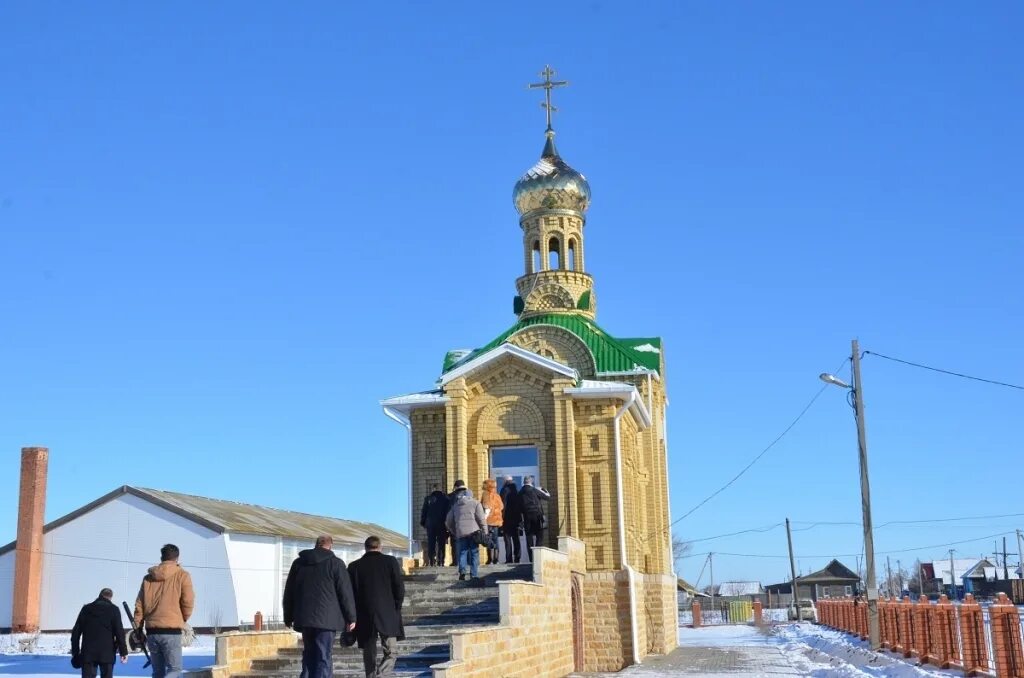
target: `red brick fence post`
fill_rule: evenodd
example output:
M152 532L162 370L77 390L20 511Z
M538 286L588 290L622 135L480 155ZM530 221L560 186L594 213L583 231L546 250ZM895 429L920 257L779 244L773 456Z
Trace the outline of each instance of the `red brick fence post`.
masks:
M968 593L960 607L960 627L963 657L963 670L966 675L971 676L988 672L988 658L982 609L974 599L972 594Z
M1022 643L1020 620L1017 608L1012 604L1005 593L999 593L995 602L990 608L993 653L996 667L996 675L1000 678L1024 678L1024 649Z
M880 599L878 607L881 646L886 649L894 649L896 642L895 615L894 602L889 598Z
M700 603L695 601L692 605L692 628L700 628L702 624L701 606Z
M920 658L922 663L926 662L932 647L929 617L931 606L927 598L922 596L918 598L918 603L912 606L912 635L913 639L911 651L912 656Z
M755 626L762 626L764 622L763 621L763 608L762 604L760 600L755 600L753 603L753 618Z
M895 631L894 636L893 651L907 657L911 656L911 647L912 643L911 630L911 605L908 597L893 603L894 613L894 621Z

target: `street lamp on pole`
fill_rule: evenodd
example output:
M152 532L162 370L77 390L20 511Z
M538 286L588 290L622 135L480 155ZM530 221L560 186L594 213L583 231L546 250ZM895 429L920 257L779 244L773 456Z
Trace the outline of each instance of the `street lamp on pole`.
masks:
M834 375L824 373L819 376L822 381L848 390L852 398L858 435L860 481L862 505L863 534L866 571L866 588L868 611L869 640L871 648L876 650L880 648L880 635L878 611L878 590L876 581L869 480L866 436L864 416L864 402L860 366L860 352L858 342L855 338L852 342L852 361L853 384L847 384Z

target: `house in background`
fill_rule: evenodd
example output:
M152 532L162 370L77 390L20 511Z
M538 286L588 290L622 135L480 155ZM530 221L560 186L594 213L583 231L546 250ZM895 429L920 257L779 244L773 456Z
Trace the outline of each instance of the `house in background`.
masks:
M1016 567L998 565L985 558L981 558L969 569L965 572L961 579L965 593L972 593L977 597L990 598L1001 592L1005 593L1015 600L1019 598L1012 584L1016 580L1019 585L1020 576Z
M953 598L959 600L964 596L963 576L979 562L977 558L966 559L940 560L923 564L923 573L926 578L931 573L934 584L940 587L941 591ZM949 572L952 564L953 572Z
M816 601L820 599L840 598L860 593L860 578L857 574L834 558L826 567L816 572L798 578L798 585L802 591L805 586L811 590L811 598Z
M734 582L723 582L715 587L714 596L725 599L752 601L761 597L764 593L764 589L760 582L754 581L738 581Z
M678 590L677 597L680 608L689 608L692 603L695 599L707 598L708 594L699 591L685 580L681 578L677 578L677 588Z
M798 577L799 598L817 601L821 599L841 598L858 594L861 589L859 576L854 572L834 558L824 569ZM766 591L769 596L769 605L774 606L786 606L792 602L792 583L788 581L767 586Z

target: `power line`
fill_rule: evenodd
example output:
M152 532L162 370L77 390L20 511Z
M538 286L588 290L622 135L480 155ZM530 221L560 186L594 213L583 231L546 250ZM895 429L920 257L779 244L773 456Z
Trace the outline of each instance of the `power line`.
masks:
M970 539L940 544L936 544L892 550L875 552L878 554L889 555L959 545L996 538L1006 535L1014 534L1013 530ZM715 555L755 558L788 558L787 555L739 553L715 551ZM857 557L861 553L833 553L828 555L806 554L800 554L800 558L824 558ZM686 557L706 556L706 553L691 554Z
M830 384L825 384L819 389L791 423L770 443L733 477L727 482L670 524L664 529L669 529L689 516L732 485L751 468L769 451L789 433L803 417ZM834 371L838 373L850 358L845 358ZM662 529L649 535L645 540L661 535Z
M751 533L761 533L770 531L784 525L780 522L772 525L759 528L751 528L729 533L728 533L695 539L688 539L684 540L686 544L691 544L733 536Z
M908 520L891 520L876 526L875 530L891 526L928 524L975 520L988 520L1024 517L1024 513L1009 513L1007 514L998 514L926 519ZM790 521L795 524L808 525L808 526L793 531L805 531L820 526L860 526L861 522L851 521Z
M865 355L873 355L884 359L927 370L948 375L1019 390L1024 390L1024 386L983 378L925 365L902 359L889 356L871 351L864 351Z

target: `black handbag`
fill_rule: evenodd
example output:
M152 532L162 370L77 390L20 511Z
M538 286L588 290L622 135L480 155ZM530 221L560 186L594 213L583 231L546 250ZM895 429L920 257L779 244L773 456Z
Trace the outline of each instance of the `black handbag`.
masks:
M480 529L474 534L475 542L479 545L488 545L490 542L490 537L488 531L484 529Z

